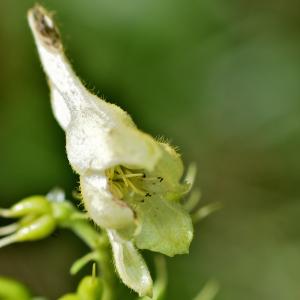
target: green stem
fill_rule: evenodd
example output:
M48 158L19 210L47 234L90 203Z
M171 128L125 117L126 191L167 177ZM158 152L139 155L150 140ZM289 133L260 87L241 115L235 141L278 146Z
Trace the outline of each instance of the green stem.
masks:
M98 253L97 258L98 267L101 272L102 276L101 277L104 283L104 292L103 296L101 300L115 300L115 288L116 280L114 271L114 267L112 261L112 257L108 239L106 232L99 232L86 220L74 220L69 222L65 222L62 226L71 230L90 247L93 251Z
M105 288L104 287L104 292L102 300L114 300L115 298L115 291L114 293L116 282L116 278L114 270L114 266L112 260L112 256L110 246L106 232L103 232L102 235L103 238L103 242L99 248L98 252L99 254L99 259L98 264L101 271L102 271Z

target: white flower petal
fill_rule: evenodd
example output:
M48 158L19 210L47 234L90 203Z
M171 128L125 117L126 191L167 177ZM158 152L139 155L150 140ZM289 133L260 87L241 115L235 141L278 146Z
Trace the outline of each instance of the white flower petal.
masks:
M115 198L112 195L107 189L107 178L103 175L93 175L89 176L80 176L80 182L81 190L85 207L89 213L90 217L100 226L106 228L122 228L127 227L134 224L134 216L133 212L126 203Z
M52 89L51 87L51 104L54 116L61 127L65 130L68 126L71 120L71 114L69 109L67 106L65 101L63 97L57 89L53 87Z
M67 152L70 163L74 170L82 175L93 170L99 171L118 165L124 165L133 168L140 168L153 169L159 158L161 153L156 141L150 136L138 130L127 113L116 106L106 102L92 94L86 89L74 72L64 53L59 34L49 14L41 6L36 6L29 12L28 17L43 67L48 77L52 94L54 113L60 124L66 132L67 138Z
M132 242L127 240L122 239L114 230L108 230L108 234L112 247L115 262L118 273L123 282L129 287L135 291L141 296L152 296L153 283L148 269L146 264L142 257L134 246Z

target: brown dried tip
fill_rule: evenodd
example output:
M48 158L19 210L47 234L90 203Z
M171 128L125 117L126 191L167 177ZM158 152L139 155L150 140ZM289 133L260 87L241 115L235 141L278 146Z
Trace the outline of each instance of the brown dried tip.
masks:
M52 48L59 49L62 47L60 36L58 29L55 25L54 21L53 20L53 13L50 12L40 5L36 4L33 8L29 10L28 15L29 21L30 19L31 26L33 26L36 32L47 46Z

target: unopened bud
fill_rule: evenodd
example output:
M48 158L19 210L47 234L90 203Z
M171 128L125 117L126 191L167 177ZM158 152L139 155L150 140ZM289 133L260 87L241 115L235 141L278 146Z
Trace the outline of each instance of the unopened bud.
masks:
M11 244L17 242L38 240L46 237L50 235L54 231L56 227L56 223L54 218L50 215L43 215L22 226L14 233L1 239L0 240L0 248Z
M80 299L81 300L94 300L101 299L103 291L103 284L100 278L98 278L94 276L85 276L81 281L78 287L78 288L77 292Z
M30 223L26 226L19 229L16 233L17 241L29 241L41 239L46 237L52 233L55 229L56 227L56 223L54 219L51 215L43 215Z
M51 207L50 204L47 199L43 196L36 195L38 196L32 196L24 199L20 201L14 205L9 209L1 209L0 212L0 216L11 218L17 217L21 217L30 214L42 214L47 213L51 211Z
M73 294L67 294L58 299L59 300L81 300L78 295L71 293Z
M32 298L29 292L25 286L21 283L11 279L3 277L0 277L0 299L11 300L28 300L32 299Z

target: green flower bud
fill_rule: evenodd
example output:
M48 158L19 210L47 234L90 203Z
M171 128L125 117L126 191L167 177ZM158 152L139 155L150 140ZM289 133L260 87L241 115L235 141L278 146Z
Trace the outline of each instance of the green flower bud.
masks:
M56 223L54 218L50 215L44 215L29 222L27 222L16 231L12 234L1 239L0 240L0 248L11 244L16 242L29 241L38 240L46 237L54 231L56 227Z
M28 225L21 228L15 233L17 241L29 241L36 240L44 238L48 236L54 231L56 227L56 223L54 218L50 215L45 215L36 219L30 223Z
M9 209L1 209L0 212L0 216L11 218L17 217L21 217L30 214L41 214L48 213L51 211L51 207L49 202L48 201L44 196L41 196L37 195L39 196L32 196L24 199L20 201L14 205Z
M14 280L2 277L0 277L0 299L7 300L28 300L32 299L28 290L24 285Z
M67 294L58 299L59 300L80 300L79 296L75 294L71 293L73 294Z
M80 300L96 300L101 299L103 292L103 285L102 280L94 276L85 276L81 281L78 287L77 291L78 297L79 295Z

